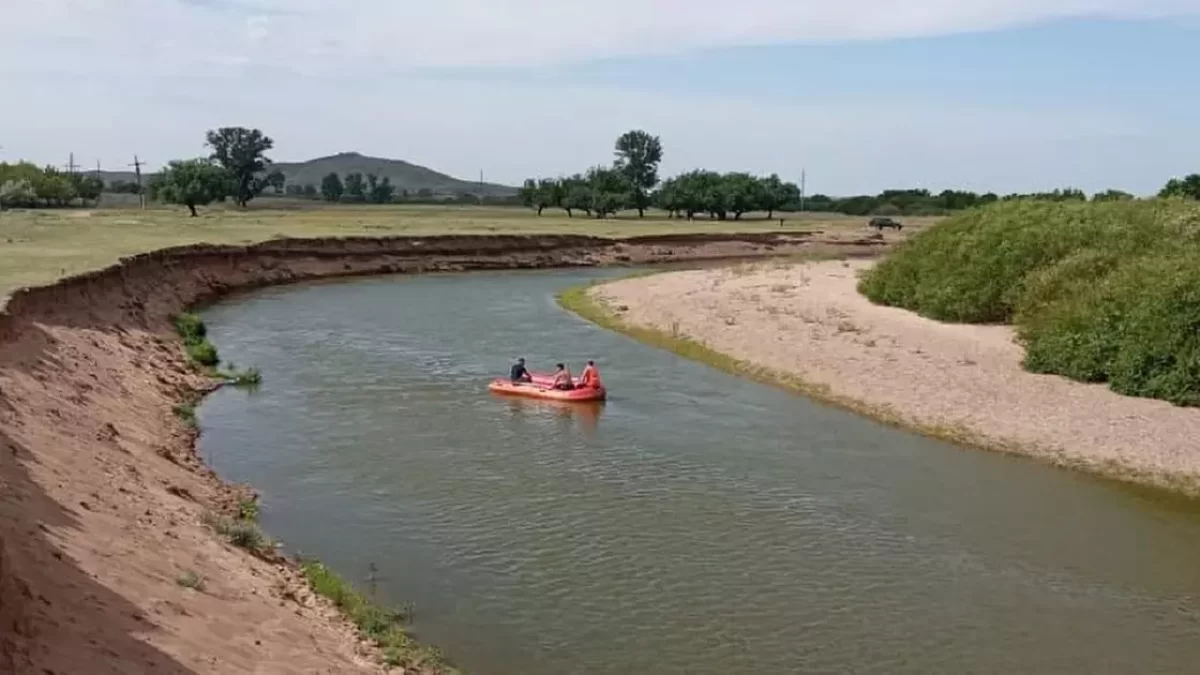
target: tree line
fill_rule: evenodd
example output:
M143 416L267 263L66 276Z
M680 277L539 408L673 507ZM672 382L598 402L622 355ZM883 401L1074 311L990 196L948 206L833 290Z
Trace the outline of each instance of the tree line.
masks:
M103 181L96 176L64 171L51 166L40 167L28 162L20 162L13 164L0 162L0 208L15 208L64 207L78 203L84 205L98 201L104 189Z

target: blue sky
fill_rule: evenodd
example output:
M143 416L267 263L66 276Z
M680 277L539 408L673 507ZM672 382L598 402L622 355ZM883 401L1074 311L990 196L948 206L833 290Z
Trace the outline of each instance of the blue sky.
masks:
M14 94L0 109L0 159L63 163L71 151L82 164L119 167L136 153L154 163L201 154L203 130L228 123L261 127L276 139L275 159L294 160L348 150L406 159L461 176L516 183L526 176L569 173L610 159L612 138L628 128L644 128L664 139L667 174L696 167L778 173L794 180L805 167L811 191L844 194L895 187L960 188L1006 192L1073 186L1092 191L1113 187L1150 194L1171 176L1200 171L1200 137L1195 127L1200 94L1200 0L1062 0L1049 8L1032 0L910 0L903 5L872 0L786 3L781 0L614 0L601 6L576 0L441 0L438 5L362 0L350 12L329 0L44 0L5 11L16 19L0 27L0 78Z

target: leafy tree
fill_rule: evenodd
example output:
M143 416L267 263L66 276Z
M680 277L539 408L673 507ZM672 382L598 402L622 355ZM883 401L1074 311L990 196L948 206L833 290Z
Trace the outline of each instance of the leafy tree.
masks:
M799 189L795 184L782 181L777 174L773 174L768 177L759 180L759 203L758 208L767 211L767 219L773 219L775 211L780 209L788 204L799 201Z
M735 220L740 220L741 216L747 212L757 209L761 203L761 189L759 181L748 173L730 173L721 177L721 188L728 210L733 213Z
M337 173L331 172L322 179L320 192L324 200L331 202L336 202L340 201L345 191L343 184Z
M563 206L563 190L560 182L550 178L534 179L526 179L518 194L522 205L535 210L539 217L546 207Z
M631 187L625 174L619 170L602 167L594 167L587 173L587 186L589 194L591 215L597 218L601 218L615 214L626 207L630 199Z
M1190 174L1182 179L1174 178L1167 183L1159 194L1160 197L1179 197L1191 199L1200 199L1200 174Z
M346 175L344 182L345 188L345 194L351 201L364 201L366 196L366 184L362 173L356 172Z
M372 174L368 177L369 189L368 196L371 202L378 204L390 203L395 193L395 186L391 184L390 178L385 176L381 179Z
M304 197L311 199L316 199L319 195L317 187L311 184L305 184L302 189L302 193Z
M36 197L44 201L46 205L65 206L75 199L78 194L74 182L70 176L59 171L53 167L47 166L31 181Z
M590 216L592 202L590 189L585 178L579 174L575 174L559 181L558 190L561 196L560 205L567 213L569 217L573 217L573 211L581 210Z
M683 192L680 187L679 179L675 178L671 178L662 182L658 190L654 193L652 202L662 209L668 212L668 218L674 218L683 211L686 206L683 196Z
M37 196L30 180L8 180L0 184L0 208L32 207L36 204Z
M650 204L649 192L658 184L658 168L663 156L663 149L659 138L641 130L632 130L617 138L615 145L616 159L613 166L625 177L628 184L629 202L639 211L639 217L644 217L645 210Z
M239 206L245 207L248 202L260 194L267 185L267 179L261 176L270 161L264 154L273 147L273 140L257 129L248 129L240 127L224 127L207 132L207 145L212 148L211 159L221 166L227 173L227 179L230 183L229 193Z
M107 191L116 194L138 194L140 190L139 186L136 182L117 179L110 182L107 186Z
M419 199L426 200L432 199L434 195L432 189L428 188L420 188L417 192L417 196Z
M224 195L230 184L227 171L209 160L201 158L192 160L172 161L165 170L154 178L152 185L156 199L169 203L181 204L187 206L192 217L197 217L196 207L208 204Z
M1093 202L1123 201L1135 199L1134 195L1123 191L1112 189L1094 194L1092 198Z
M275 194L278 195L283 194L286 182L286 177L284 173L278 169L274 169L269 172L264 179L267 185L273 188Z
M74 182L75 190L81 200L88 201L97 202L100 198L104 190L104 183L98 176L82 176L76 175Z

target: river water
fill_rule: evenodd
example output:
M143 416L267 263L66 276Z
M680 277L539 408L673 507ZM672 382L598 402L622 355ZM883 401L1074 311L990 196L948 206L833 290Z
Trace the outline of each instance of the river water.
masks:
M1200 665L1200 517L1187 507L1068 472L931 441L707 368L597 328L557 308L553 292L615 271L592 270L391 277L267 289L233 298L203 313L224 360L261 367L266 382L257 392L220 390L201 407L202 452L220 474L261 489L263 527L294 551L317 556L394 606L412 605L415 633L474 675L814 673L1185 673ZM602 407L574 407L494 397L484 386L521 354L538 370L567 359L576 373L586 358L597 358L612 399Z

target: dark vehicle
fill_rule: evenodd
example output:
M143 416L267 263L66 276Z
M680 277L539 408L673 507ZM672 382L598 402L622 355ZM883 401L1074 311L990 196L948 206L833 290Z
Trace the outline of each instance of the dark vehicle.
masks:
M867 226L874 228L878 231L889 228L893 228L898 231L902 229L902 223L887 217L877 217L870 220Z

